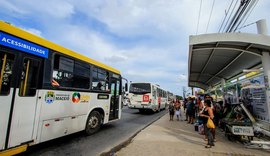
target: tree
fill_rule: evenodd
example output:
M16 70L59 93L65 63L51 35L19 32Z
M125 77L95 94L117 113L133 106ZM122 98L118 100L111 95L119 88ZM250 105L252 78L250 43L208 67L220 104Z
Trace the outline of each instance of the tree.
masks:
M176 95L176 99L181 100L183 100L183 97L178 95Z

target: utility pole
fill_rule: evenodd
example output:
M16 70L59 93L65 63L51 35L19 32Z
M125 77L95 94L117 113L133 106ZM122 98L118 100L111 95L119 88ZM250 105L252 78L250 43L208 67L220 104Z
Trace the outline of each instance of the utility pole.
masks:
M183 88L183 97L185 100L186 91L184 85Z

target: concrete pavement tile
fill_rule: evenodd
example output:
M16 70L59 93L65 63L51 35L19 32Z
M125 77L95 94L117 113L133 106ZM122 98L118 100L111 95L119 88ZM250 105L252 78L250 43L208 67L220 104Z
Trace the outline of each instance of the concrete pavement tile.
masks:
M252 149L245 148L243 144L228 141L224 134L218 130L217 131L216 137L218 141L216 142L214 147L207 149L204 147L206 143L204 140L204 136L199 134L194 130L194 126L183 121L168 121L169 117L170 116L166 115L161 118L148 127L143 130L135 137L133 139L130 144L116 153L117 156L160 156L164 155L187 156L195 155L204 156L241 156L269 156L270 154L268 151Z

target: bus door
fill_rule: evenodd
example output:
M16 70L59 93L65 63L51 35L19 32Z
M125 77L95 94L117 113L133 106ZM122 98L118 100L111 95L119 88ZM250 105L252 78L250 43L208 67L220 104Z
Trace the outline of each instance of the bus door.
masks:
M2 52L4 51L0 50L0 97L0 144L0 150L1 150L5 149L5 145L9 120L10 113L12 100L12 97L14 89L12 86L13 70L15 59L15 55L10 53Z
M20 53L20 55L14 63L13 61L14 67L11 74L10 73L11 78L14 83L14 87L10 89L9 95L11 99L5 100L4 105L9 108L5 109L11 109L7 112L11 112L8 115L8 124L6 132L6 137L5 148L13 147L22 143L28 142L33 140L34 122L35 120L37 100L37 87L39 79L39 74L41 74L40 69L42 59L40 58L23 53ZM3 61L2 70L5 75L6 70L9 65L8 63L9 61ZM2 85L4 82L2 79ZM5 54L4 59L5 60ZM2 108L1 111L2 114Z
M120 105L119 107L120 97L120 79L112 78L111 81L111 92L110 107L110 111L109 120L111 120L118 119L119 117L119 109Z

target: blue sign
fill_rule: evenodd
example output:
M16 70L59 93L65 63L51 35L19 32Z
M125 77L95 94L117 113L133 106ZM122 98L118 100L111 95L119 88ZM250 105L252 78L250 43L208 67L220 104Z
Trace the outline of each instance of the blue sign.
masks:
M47 58L48 58L48 54L49 50L48 49L32 43L21 39L7 34L2 32L0 32L0 45L3 45L12 48L28 53L42 57Z

